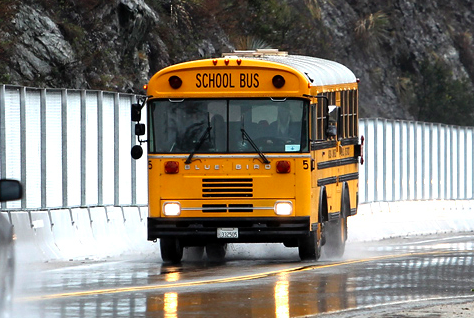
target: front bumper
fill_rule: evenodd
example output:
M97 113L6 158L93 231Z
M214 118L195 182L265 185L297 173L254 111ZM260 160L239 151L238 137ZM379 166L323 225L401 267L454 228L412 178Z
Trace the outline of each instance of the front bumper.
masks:
M174 238L179 239L183 246L203 245L216 242L227 243L270 243L287 242L296 239L309 236L310 230L310 217L275 217L217 218L152 218L148 217L148 240L152 241L161 238ZM239 237L236 239L227 239L217 238L217 228L238 228Z

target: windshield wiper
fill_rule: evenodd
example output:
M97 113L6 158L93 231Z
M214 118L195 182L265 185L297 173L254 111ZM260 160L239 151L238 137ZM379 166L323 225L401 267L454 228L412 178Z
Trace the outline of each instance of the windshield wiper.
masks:
M185 162L185 164L190 164L194 155L200 148L204 142L204 141L209 134L212 128L210 124L209 115L208 113L208 126L201 136L198 142L192 152L190 153Z
M269 164L270 162L265 156L263 153L253 141L246 131L245 130L243 124L243 120L242 123L242 128L241 126L242 138L243 140L247 140L254 149L259 155L262 160L265 164Z

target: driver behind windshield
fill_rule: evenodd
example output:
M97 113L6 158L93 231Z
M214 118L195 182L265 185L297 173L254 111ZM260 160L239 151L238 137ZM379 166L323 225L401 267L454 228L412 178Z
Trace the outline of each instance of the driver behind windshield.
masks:
M281 138L285 140L293 140L298 138L298 128L294 124L291 117L290 111L288 107L283 105L278 105L277 120L270 124L270 130L273 136Z
M209 114L203 111L203 107L199 103L185 109L177 114L176 123L176 127L177 133L175 138L178 149L188 152L193 150L199 141L208 126L209 120ZM206 138L206 142L201 146L201 150L209 148L209 138Z

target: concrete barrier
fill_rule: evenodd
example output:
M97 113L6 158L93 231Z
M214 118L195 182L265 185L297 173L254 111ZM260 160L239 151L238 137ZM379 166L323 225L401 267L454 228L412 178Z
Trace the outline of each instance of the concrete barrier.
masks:
M11 221L14 227L15 242L16 248L16 257L19 262L32 262L45 261L58 258L61 254L54 242L54 238L51 231L51 227L50 218L48 212L16 212L11 214ZM23 253L19 251L26 251Z
M83 256L87 255L87 249L81 242L77 228L78 224L77 214L71 209L64 210L54 210L50 211L52 223L51 230L52 231L55 243L60 252L58 259L63 260L73 259L79 255ZM24 252L22 250L18 249L18 253Z
M16 238L15 243L18 262L35 262L62 261L84 259L101 259L118 256L124 254L149 253L153 254L159 252L158 245L146 240L146 210L142 211L137 207L101 207L97 208L84 208L44 211L20 212L3 213L7 219L11 219L14 229Z
M18 262L42 262L58 260L102 259L127 254L146 254L160 261L159 244L147 242L146 224L147 208L129 207L97 207L31 212L20 212L2 213L13 222L16 235L16 248ZM474 201L448 201L436 200L431 201L379 202L359 205L358 215L348 218L348 241L370 241L396 237L454 232L474 231ZM235 254L240 251L231 247L230 252Z
M416 235L423 235L454 232L469 232L474 231L474 201L468 200L454 200L450 201L440 200L435 200L431 201L412 201L390 202L377 202L359 205L358 215L348 218L348 241L366 241L379 240L389 238Z
M147 221L148 209L144 207L140 208L132 207L124 207L123 210L124 220L124 224L127 229L128 233L127 237L131 252L146 253L146 254L159 252L159 244L147 241Z
M42 258L41 252L39 250L36 246L37 245L34 231L31 229L31 225L29 216L28 212L16 212L9 215L10 220L14 227L14 240L15 238L16 251L18 251L18 248L33 247L31 251L25 256L32 261L36 261ZM18 255L16 255L16 259L19 260ZM7 213L1 213L7 216Z

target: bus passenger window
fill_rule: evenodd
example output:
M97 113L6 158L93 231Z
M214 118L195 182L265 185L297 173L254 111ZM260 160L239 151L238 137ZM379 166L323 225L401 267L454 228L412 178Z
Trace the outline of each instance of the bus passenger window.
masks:
M328 138L331 139L337 135L337 131L338 127L337 128L338 116L338 107L334 105L329 105L328 108L328 115L329 119L328 126L326 133Z

